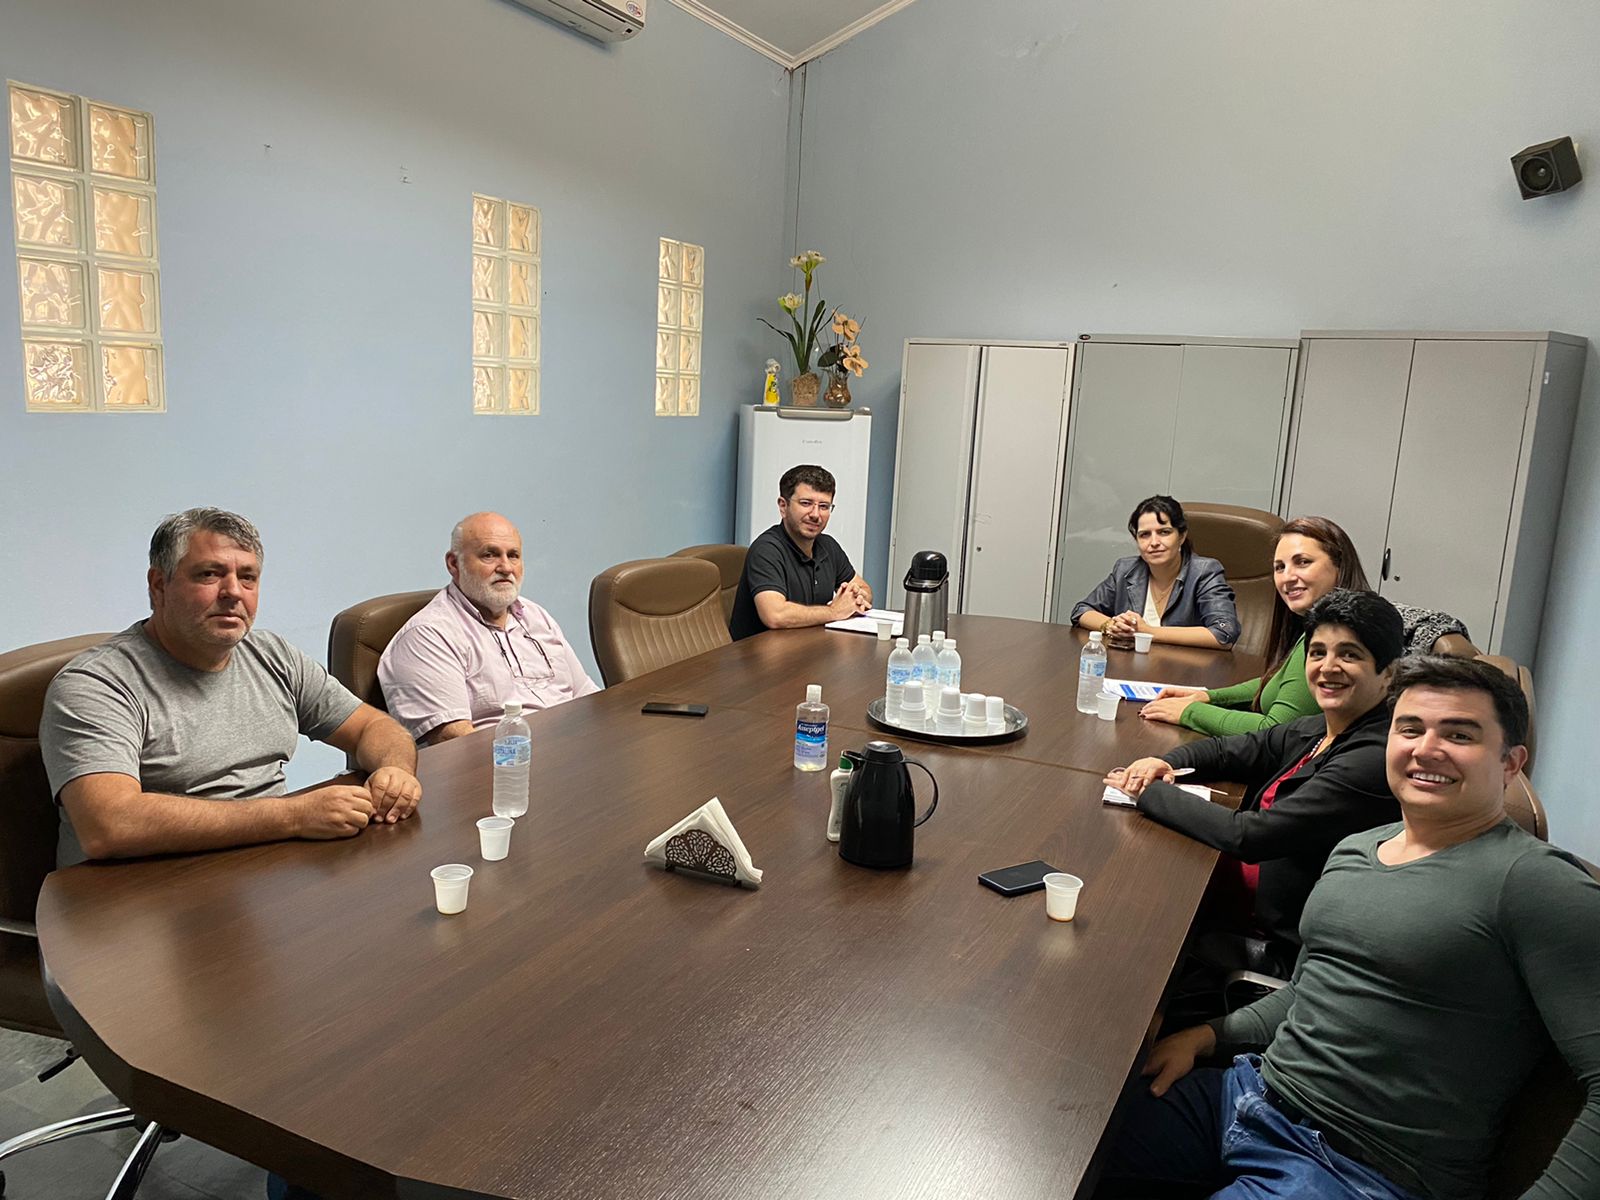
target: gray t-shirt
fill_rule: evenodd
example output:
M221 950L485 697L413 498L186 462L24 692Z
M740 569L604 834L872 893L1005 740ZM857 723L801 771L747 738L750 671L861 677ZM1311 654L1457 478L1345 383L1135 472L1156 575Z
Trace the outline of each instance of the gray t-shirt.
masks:
M1600 902L1600 885L1570 858L1505 821L1478 837L1398 867L1382 863L1376 848L1403 828L1394 824L1351 836L1336 846L1304 909L1300 930L1304 946L1291 985L1212 1024L1221 1048L1266 1046L1262 1079L1323 1127L1346 1135L1394 1182L1436 1200L1470 1200L1482 1196L1509 1103L1552 1042L1587 1093L1583 1110L1525 1200L1600 1197Z
M299 734L323 741L357 710L361 702L314 661L276 634L254 629L235 647L227 667L217 673L198 670L176 661L145 634L141 621L73 659L57 676L47 691L40 733L43 756L52 792L57 798L68 781L93 773L115 773L135 777L146 792L220 799L244 799L283 794L285 765L294 752ZM57 858L59 866L82 861L85 856L63 808Z

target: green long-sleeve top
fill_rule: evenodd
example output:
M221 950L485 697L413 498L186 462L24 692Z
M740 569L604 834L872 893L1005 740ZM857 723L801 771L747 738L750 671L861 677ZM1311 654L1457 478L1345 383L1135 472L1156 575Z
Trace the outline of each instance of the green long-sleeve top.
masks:
M1586 1093L1586 1101L1551 1162L1522 1200L1593 1200L1600 1195L1600 904L1600 885L1572 858L1505 821L1476 838L1394 867L1380 861L1376 848L1403 829L1395 824L1353 835L1336 846L1305 907L1300 929L1304 944L1290 985L1212 1024L1221 1051L1262 1047L1264 1081L1323 1128L1345 1135L1391 1180L1434 1200L1475 1200L1482 1196L1508 1107L1552 1042Z
M1182 726L1210 736L1224 736L1258 731L1302 717L1319 714L1319 710L1306 679L1306 639L1301 637L1279 669L1269 678L1261 689L1260 712L1252 708L1258 681L1251 679L1232 686L1208 691L1208 701L1189 704L1179 720Z

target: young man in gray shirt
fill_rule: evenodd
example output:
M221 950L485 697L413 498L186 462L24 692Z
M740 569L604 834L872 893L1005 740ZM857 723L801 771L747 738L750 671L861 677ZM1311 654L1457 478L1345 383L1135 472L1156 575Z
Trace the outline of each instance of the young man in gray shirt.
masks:
M1552 1042L1586 1093L1583 1109L1525 1198L1597 1200L1600 1186L1600 886L1577 861L1519 829L1504 813L1504 788L1526 762L1527 707L1518 685L1491 666L1462 658L1402 659L1392 683L1393 713L1385 758L1389 784L1400 804L1403 822L1348 837L1336 846L1303 911L1301 952L1290 984L1249 1007L1158 1041L1144 1067L1150 1092L1135 1098L1107 1162L1106 1178L1189 1184L1215 1197L1370 1197L1475 1200L1483 1195L1510 1104ZM1230 1068L1193 1069L1199 1056L1263 1048L1261 1054L1240 1053Z
M198 508L166 518L151 538L148 586L152 615L70 661L48 689L40 735L50 785L64 813L57 862L205 850L295 837L321 839L352 836L370 823L399 821L411 815L421 797L413 741L393 719L361 702L317 664L276 634L254 629L263 551L258 533L248 520L220 509ZM284 796L284 767L302 733L352 754L368 775L365 785L334 784Z

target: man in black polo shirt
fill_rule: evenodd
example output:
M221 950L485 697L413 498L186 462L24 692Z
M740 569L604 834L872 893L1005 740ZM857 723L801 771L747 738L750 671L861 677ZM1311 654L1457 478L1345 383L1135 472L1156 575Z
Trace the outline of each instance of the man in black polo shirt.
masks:
M865 580L858 574L837 541L823 533L831 516L836 483L830 472L817 465L799 465L786 472L780 481L779 522L758 536L749 548L730 620L730 632L735 641L771 629L810 627L856 615L871 608L871 591Z

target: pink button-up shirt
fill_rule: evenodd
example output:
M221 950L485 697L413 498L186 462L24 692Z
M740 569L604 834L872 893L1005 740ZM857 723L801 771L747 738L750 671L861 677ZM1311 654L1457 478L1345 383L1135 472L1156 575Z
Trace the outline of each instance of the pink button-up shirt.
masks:
M490 624L452 582L402 627L379 659L378 676L390 714L418 740L446 723L467 719L479 728L497 723L507 699L520 699L528 710L545 708L601 690L588 676L554 620L542 607L519 597L511 606L505 630Z

